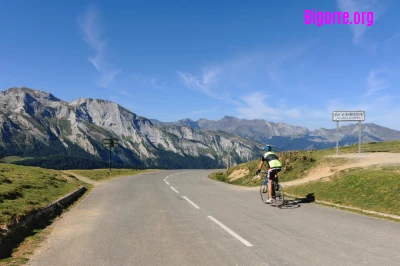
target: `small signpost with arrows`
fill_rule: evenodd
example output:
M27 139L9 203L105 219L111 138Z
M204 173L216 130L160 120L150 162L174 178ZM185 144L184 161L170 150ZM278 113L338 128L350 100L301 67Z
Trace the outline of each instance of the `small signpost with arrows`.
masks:
M102 142L103 147L105 147L109 149L109 167L111 173L111 151L115 149L115 148L118 144L118 139L103 139Z

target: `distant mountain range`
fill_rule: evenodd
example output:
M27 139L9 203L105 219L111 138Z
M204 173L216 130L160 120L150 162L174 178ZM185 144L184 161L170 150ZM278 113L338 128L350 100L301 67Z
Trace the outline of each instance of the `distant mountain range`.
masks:
M226 116L217 121L202 119L195 121L189 119L185 119L174 122L169 122L165 123L154 119L149 119L154 125L163 126L171 126L175 125L184 126L189 126L201 130L218 130L233 134L262 143L267 143L272 145L281 150L301 150L330 148L336 146L336 128L332 129L327 129L323 128L311 131L305 127L294 126L284 123L274 123L259 119L251 120L240 119L230 116ZM371 123L361 123L362 135L362 142L400 140L400 131L394 130ZM339 127L339 146L351 145L358 142L359 136L359 124L349 124Z
M0 158L7 156L38 157L58 156L50 164L65 165L63 161L59 159L61 155L89 159L97 164L99 160L108 161L109 151L102 146L102 138L114 138L119 140L119 144L113 153L113 161L121 165L127 165L149 167L178 168L203 168L222 167L227 164L229 155L229 160L232 165L254 159L259 156L261 144L255 141L245 139L236 135L220 131L202 130L184 125L155 126L146 118L139 116L117 104L109 101L94 99L77 99L70 103L61 100L49 93L22 87L23 88L13 88L0 92ZM84 161L75 159L77 167L81 167L79 163ZM35 160L35 165L42 165Z
M311 131L304 127L294 126L284 123L274 123L263 120L246 120L228 116L216 121L201 119L195 121L188 119L168 123L142 117L113 102L104 100L80 98L69 103L61 100L49 93L22 87L23 88L12 88L0 92L0 158L7 156L42 157L28 163L39 166L48 165L60 168L72 168L66 162L74 162L76 167L96 165L100 162L108 162L109 151L102 146L102 138L114 138L119 140L118 146L112 153L114 163L125 166L175 168L210 168L225 167L228 162L233 165L258 158L262 152L261 147L267 143L273 145L276 150L318 149L336 146L336 129L320 129ZM363 142L400 139L400 132L370 123L362 124L362 138ZM348 145L358 142L358 125L351 124L340 127L340 145Z

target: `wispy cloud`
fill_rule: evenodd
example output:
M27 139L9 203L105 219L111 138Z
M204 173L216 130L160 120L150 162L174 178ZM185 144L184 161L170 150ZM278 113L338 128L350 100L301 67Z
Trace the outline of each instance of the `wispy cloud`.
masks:
M398 103L400 99L400 95L396 92L392 91L393 96L388 89L390 88L390 82L389 78L390 71L385 68L378 68L370 71L365 83L365 93L358 97L344 98L339 98L326 100L320 109L300 108L301 112L305 119L302 119L302 124L311 124L320 125L325 124L329 127L331 116L332 111L362 110L366 112L366 123L374 123L395 129L400 130L400 126L396 122L400 114L400 107Z
M102 30L99 10L95 6L90 6L84 16L78 18L78 24L79 24L84 41L96 52L95 56L88 59L89 61L96 69L101 75L101 79L98 83L98 86L106 88L110 85L115 78L120 72L120 70L113 68L109 64L105 59L106 41L102 39Z
M238 108L236 110L238 114L239 118L248 119L264 119L270 121L279 121L285 118L300 118L302 112L297 108L287 108L273 107L277 101L268 95L262 92L254 92L250 94L241 97L246 106ZM266 101L269 97L270 101Z
M198 115L206 113L209 113L217 110L219 108L215 107L213 108L201 110L198 110L190 112L189 115Z
M384 77L381 75L386 73L385 69L373 69L375 70L371 70L368 76L366 81L367 89L364 95L365 96L369 96L375 92L380 91L389 87L390 84L388 78Z
M390 46L395 40L400 38L400 30L398 31L393 35L388 38L387 40L386 38L385 44L386 46Z
M258 90L265 91L268 83L275 83L274 89L276 90L276 84L281 80L280 75L281 69L287 64L291 64L311 48L311 43L297 43L297 45L289 46L284 49L282 48L274 52L266 50L253 52L244 54L223 62L219 63L210 64L202 69L199 73L195 74L189 72L177 71L178 76L185 86L192 90L200 92L223 102L231 104L238 108L243 116L249 117L251 110L245 104L250 101L257 92L251 93ZM297 115L295 109L286 115L294 116ZM269 79L266 74L269 74ZM272 109L267 111L272 112Z
M131 94L125 89L121 89L123 90L118 90L118 93L125 96L129 96Z
M331 114L335 110L341 110L345 111L350 110L361 110L366 111L366 119L365 123L374 123L395 129L400 130L399 123L395 123L400 115L400 108L398 104L399 98L400 100L400 95L395 95L391 96L370 97L364 100L358 99L358 103L345 102L344 99L333 104L327 104L326 108L323 112Z
M280 80L280 71L279 71L283 64L298 57L302 55L309 49L309 45L307 44L298 44L291 47L286 47L288 48L282 50L277 53L275 51L274 55L269 57L268 60L266 69L271 80L276 83Z
M340 11L345 12L349 12L350 15L356 12L369 12L371 11L375 13L373 18L374 24L378 18L387 10L389 2L385 0L337 0L337 4ZM362 42L364 34L365 34L369 27L366 26L366 24L358 24L352 23L350 27L353 33L353 44L359 44Z
M155 88L162 91L168 91L168 89L166 89L166 81L162 81L157 77L151 77L150 80L150 84Z
M108 100L118 104L121 106L130 110L133 112L135 112L139 109L137 105L132 103L132 100L128 100L124 97L119 96L115 95L109 95L108 98Z
M161 91L169 91L169 90L166 85L167 84L166 81L158 77L149 75L134 74L129 77L126 78L126 81L133 80L133 82L140 84L140 86L152 87Z
M177 71L178 76L183 82L185 86L193 90L201 92L216 99L233 104L240 104L240 103L230 98L228 93L222 92L215 87L218 85L219 80L218 79L219 75L223 72L223 68L220 66L213 66L211 67L203 68L201 76L196 76L190 73L186 73L179 71Z

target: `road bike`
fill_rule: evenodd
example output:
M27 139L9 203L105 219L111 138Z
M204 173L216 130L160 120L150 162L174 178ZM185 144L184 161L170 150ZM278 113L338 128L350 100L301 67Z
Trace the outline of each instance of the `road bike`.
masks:
M271 206L282 208L285 204L283 187L279 184L278 178L278 174L273 172L271 172L271 176L269 181L267 182L271 182L272 196L273 200L271 204ZM269 172L260 172L262 173L258 174L258 178L261 179L261 174L265 174L265 178L262 182L260 186L260 193L261 199L265 204L268 199L269 199L268 192L268 186L265 181L267 180L267 173Z

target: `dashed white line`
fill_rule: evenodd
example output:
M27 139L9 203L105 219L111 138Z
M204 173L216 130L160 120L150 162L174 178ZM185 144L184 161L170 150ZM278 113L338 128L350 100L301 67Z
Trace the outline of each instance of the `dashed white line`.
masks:
M167 185L171 185L165 180L164 180Z
M171 185L171 189L175 191L177 193L179 193L179 191L178 191L173 187Z
M190 200L185 196L182 197L197 209L200 209L200 207L198 206Z
M246 240L241 237L230 229L220 222L213 217L211 216L206 216L213 221L229 233L244 244L249 247L254 246Z

